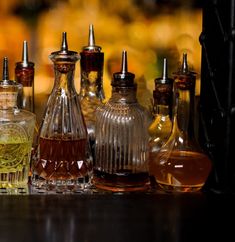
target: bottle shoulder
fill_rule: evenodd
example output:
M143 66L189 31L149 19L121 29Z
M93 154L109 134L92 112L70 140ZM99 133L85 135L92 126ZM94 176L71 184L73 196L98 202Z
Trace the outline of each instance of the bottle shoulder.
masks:
M15 121L13 122L20 121L27 121L36 120L36 115L33 113L29 111L21 109L13 108L15 109L0 110L0 121Z

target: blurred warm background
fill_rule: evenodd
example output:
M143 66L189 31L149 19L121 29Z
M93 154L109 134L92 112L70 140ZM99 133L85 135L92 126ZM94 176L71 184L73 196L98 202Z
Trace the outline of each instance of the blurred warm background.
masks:
M110 82L113 72L120 71L121 51L126 48L128 55L128 61L129 71L135 73L138 86L138 99L141 104L147 107L151 106L152 91L154 87L154 79L161 76L162 59L167 56L169 68L169 75L177 69L183 53L187 52L189 66L198 73L196 94L200 95L200 74L201 52L199 41L202 23L202 14L199 1L193 0L188 1L180 0L121 0L117 1L107 0L9 0L0 2L0 19L1 23L0 36L0 65L4 56L9 57L10 77L14 80L14 66L16 62L21 60L22 44L24 39L28 41L29 49L29 60L35 62L35 109L39 120L40 120L54 81L54 76L52 63L48 57L50 53L60 49L62 31L67 31L69 49L79 52L83 46L87 45L89 23L94 25L96 44L100 46L105 54L104 79L104 86L106 99L110 98L111 90ZM78 93L80 80L79 71L79 61L76 68L75 83Z

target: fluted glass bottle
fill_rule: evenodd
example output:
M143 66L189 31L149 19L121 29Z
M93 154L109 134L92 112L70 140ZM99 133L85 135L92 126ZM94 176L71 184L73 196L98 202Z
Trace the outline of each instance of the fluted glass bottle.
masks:
M102 104L104 99L103 80L104 53L101 50L100 46L95 45L95 40L93 24L89 26L89 31L88 46L84 46L80 54L81 58L80 62L81 82L80 98L81 106L86 125L88 133L92 154L94 157L95 141L95 127L96 119L95 112L98 106Z
M74 74L76 61L79 60L79 56L76 52L68 50L66 31L63 35L61 50L56 52L51 53L50 58L54 64L55 80L53 89L49 97L43 120L40 128L38 152L38 158L34 165L34 185L39 188L42 187L51 190L56 190L63 191L80 189L80 184L79 180L85 179L89 174L90 168L91 170L87 132L83 116L81 110L79 98L74 86Z
M171 133L172 129L172 123L171 116L172 110L173 88L173 79L168 77L167 70L167 60L168 59L164 58L163 63L163 70L162 77L155 79L155 90L153 91L154 103L154 110L155 110L153 122L149 125L148 131L150 136L149 145L149 171L151 178L155 177L154 176L154 172L152 170L152 162L158 153L163 144L167 141ZM154 179L151 180L155 183Z
M201 148L196 139L194 133L194 114L195 82L196 78L195 73L188 70L187 59L187 55L184 53L182 67L177 73L174 73L174 88L175 104L173 122L173 127L171 135L166 143L162 147L156 157L152 160L153 164L153 170L155 178L160 187L166 191L187 192L199 191L204 185L211 170L211 161L205 152Z
M102 106L97 108L96 117L97 121L96 126L96 139L95 160L93 176L93 182L97 188L98 188L115 192L123 191L121 192L129 191L144 190L148 188L149 184L148 161L148 154L147 150L148 144L148 135L147 128L150 123L150 115L145 108L140 105L137 100L136 95L137 86L134 82L135 75L127 71L127 55L126 51L123 51L122 60L122 68L121 72L114 73L112 83L112 94L110 99Z
M36 118L34 114L28 111L19 109L17 106L17 97L20 84L9 79L8 68L8 60L6 56L4 59L3 74L3 79L0 83L0 194L5 188L8 193L16 193L21 191L28 192L29 171L30 165L31 149L33 138L33 134Z

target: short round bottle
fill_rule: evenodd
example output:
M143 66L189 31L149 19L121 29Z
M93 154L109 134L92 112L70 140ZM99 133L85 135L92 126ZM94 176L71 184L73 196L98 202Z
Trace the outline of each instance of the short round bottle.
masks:
M150 115L145 108L138 103L136 96L136 91L137 87L134 81L135 75L127 71L127 56L126 51L123 51L122 66L121 72L114 73L112 83L112 94L110 99L102 106L97 108L96 125L96 139L95 158L93 180L94 185L98 188L115 192L121 192L143 190L147 189L149 186L148 159L148 137L147 128L150 122Z

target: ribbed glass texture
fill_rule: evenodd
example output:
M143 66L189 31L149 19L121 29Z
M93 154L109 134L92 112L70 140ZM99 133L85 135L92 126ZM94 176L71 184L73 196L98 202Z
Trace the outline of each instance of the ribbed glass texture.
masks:
M111 190L128 190L143 189L148 182L147 147L148 137L147 128L150 121L150 117L146 110L137 102L133 88L113 88L112 98L104 105L97 108L96 141L96 157L94 170L95 182L98 187L105 188Z

